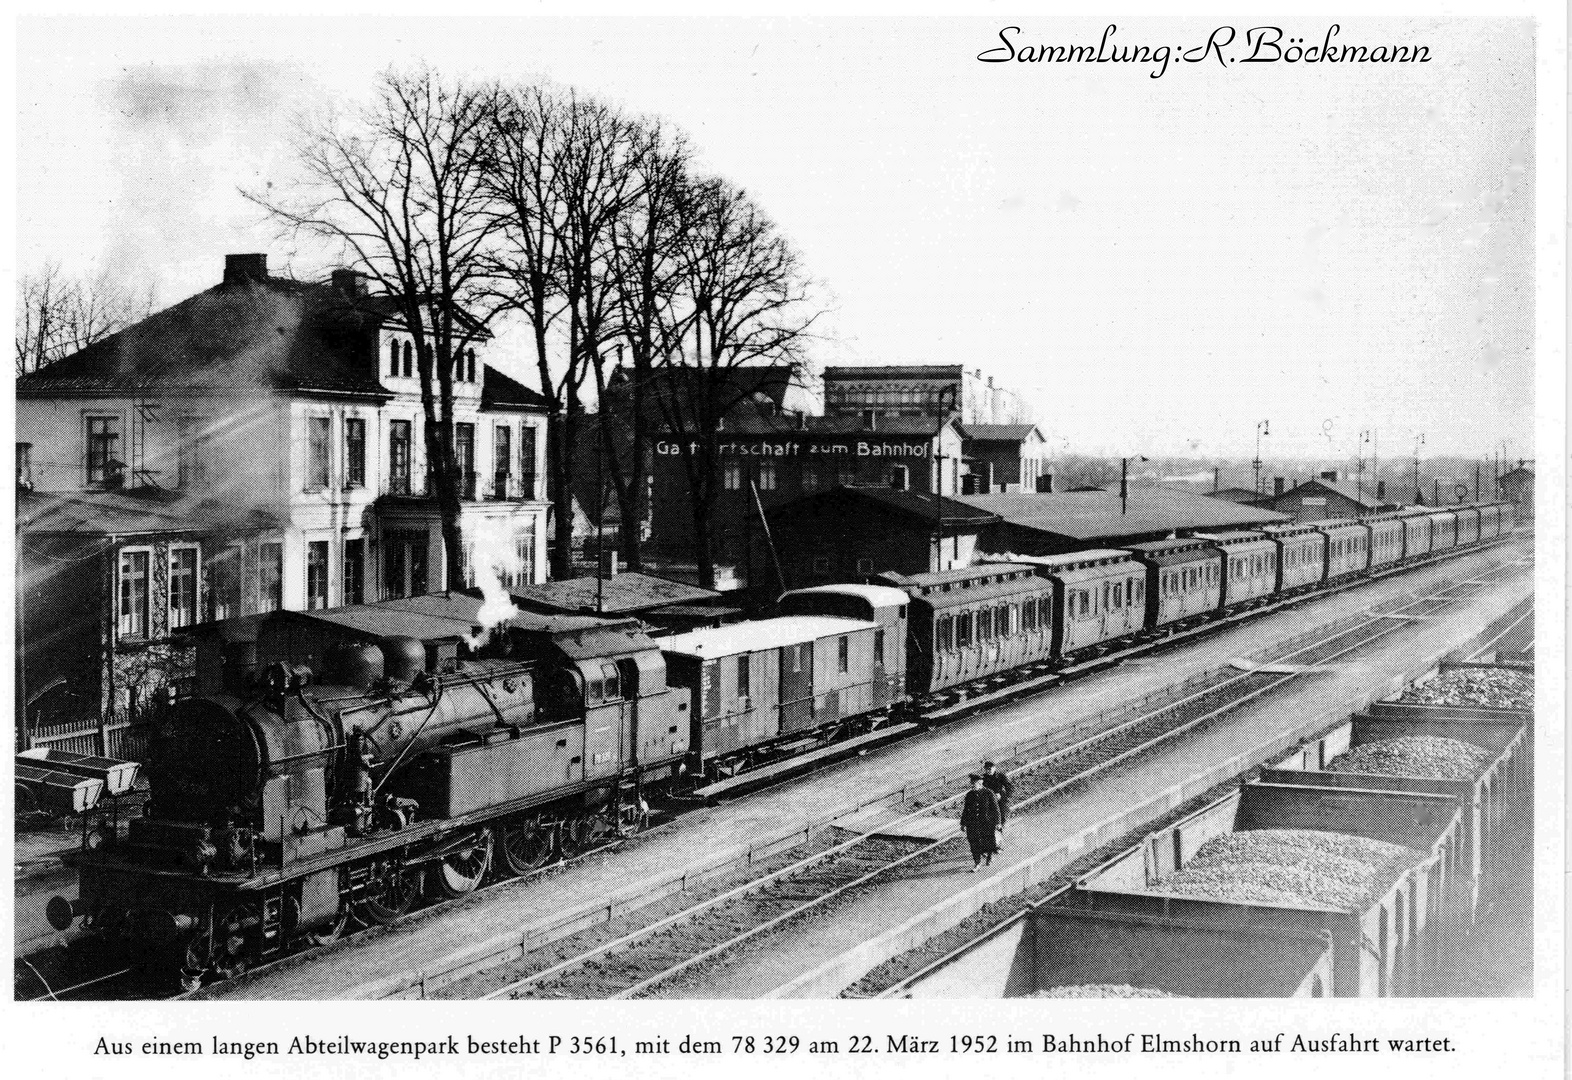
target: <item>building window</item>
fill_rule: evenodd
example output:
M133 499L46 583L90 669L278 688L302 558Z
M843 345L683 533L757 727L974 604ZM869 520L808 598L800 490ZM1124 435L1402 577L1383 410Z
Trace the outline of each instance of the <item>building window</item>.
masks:
M31 490L33 483L31 475L31 455L32 443L16 443L16 484L19 489Z
M477 382L477 374L476 353L472 348L467 351L466 357L467 361L467 376L466 381L473 383Z
M202 450L207 422L205 418L182 416L177 419L177 466L176 485L183 490L204 486L206 481Z
M474 500L476 496L477 477L475 470L475 428L473 424L459 423L455 425L454 451L455 461L458 472L460 497L466 500Z
M511 428L504 425L497 425L494 430L493 460L494 464L494 498L505 499L509 497L508 485L512 458Z
M208 594L210 618L214 620L227 619L241 615L241 548L231 545L211 556L208 562Z
M198 551L192 547L171 548L169 559L169 625L171 630L192 625L197 621L197 603L198 581L197 575Z
M365 574L364 540L360 538L344 540L343 589L343 603L348 604L360 604L365 602L364 586Z
M907 465L897 464L891 468L890 484L893 489L903 491L909 489L909 469Z
M865 575L869 575L873 573L873 562L872 558L859 558L857 561L857 573Z
M397 378L400 374L400 344L397 339L389 339L389 367L388 376Z
M258 585L258 612L267 612L282 609L283 553L282 543L262 543L259 547Z
M364 418L350 417L345 419L345 448L346 452L345 473L347 487L364 487L366 476L366 451L365 422Z
M411 422L407 420L390 420L389 487L390 493L397 495L410 495L411 459Z
M802 490L810 492L816 490L819 486L819 471L817 465L809 464L802 467L801 475L801 484Z
M520 451L521 455L520 468L520 499L533 500L536 496L535 490L536 476L536 428L526 427L521 431Z
M388 533L384 543L384 575L385 597L392 598L419 595L428 592L428 538L424 532L392 530Z
M413 377L414 368L413 363L413 349L410 343L404 342L402 352L403 356L402 375L406 378Z
M838 638L838 672L842 674L848 673L849 669L849 637L844 635Z
M778 488L778 467L775 461L762 461L759 466L759 490L764 491L772 491Z
M737 657L736 679L737 695L738 699L748 699L751 695L751 668L749 655L744 654Z
M830 559L827 557L815 557L812 561L812 570L814 574L821 575L828 574L830 567Z
M502 568L499 578L504 588L520 587L534 583L535 551L535 527L533 521L520 525L515 531L513 540L514 558L509 566Z
M328 575L329 541L312 541L307 543L306 560L306 610L324 609L328 606Z
M319 491L327 488L329 481L329 449L331 422L329 417L307 417L308 450L305 491Z
M91 416L86 419L87 459L87 483L108 486L119 486L123 481L123 463L119 460L120 418L116 416Z
M122 551L120 556L119 575L118 636L122 638L146 638L149 632L149 605L148 601L150 553L146 550Z
M739 462L729 461L723 464L723 489L728 490L739 490L741 486L741 467Z

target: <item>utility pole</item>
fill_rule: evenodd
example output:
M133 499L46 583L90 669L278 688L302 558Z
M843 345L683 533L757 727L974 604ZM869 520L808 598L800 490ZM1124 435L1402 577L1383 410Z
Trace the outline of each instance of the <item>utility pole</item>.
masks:
M934 480L936 543L934 571L943 570L943 555L942 546L943 538L942 515L943 462L945 457L939 450L936 437L934 459L935 463Z
M1256 452L1252 463L1254 467L1255 477L1255 490L1258 498L1263 494L1261 484L1261 470L1262 466L1261 453L1261 439L1263 435L1269 435L1269 420L1264 420L1257 423L1256 428Z
M1476 460L1474 475L1473 496L1475 503L1479 502L1479 493L1481 474L1481 464Z
M1128 497L1128 463L1132 458L1126 457L1121 459L1121 479L1120 486L1121 508L1121 515L1125 515L1127 511ZM1133 459L1145 463L1148 459L1143 456L1137 456Z
M1413 463L1413 479L1416 501L1422 504L1423 502L1419 476L1420 464L1419 449L1425 442L1425 435L1421 433L1415 436Z

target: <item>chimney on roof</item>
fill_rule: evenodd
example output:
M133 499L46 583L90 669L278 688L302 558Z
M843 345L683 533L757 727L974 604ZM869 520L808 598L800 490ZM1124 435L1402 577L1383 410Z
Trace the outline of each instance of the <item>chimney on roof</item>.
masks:
M226 254L225 261L224 284L232 284L244 281L252 281L261 282L266 280L268 276L266 253L248 253L246 254Z
M1285 477L1274 477L1274 498L1280 497L1284 494L1285 486Z
M346 297L354 299L364 297L367 293L367 279L365 275L358 271L351 269L334 269L331 274L331 283L333 288ZM265 272L265 255L264 258L264 274Z
M1378 480L1376 484L1376 497L1378 501L1384 502L1386 499L1386 482L1383 480Z

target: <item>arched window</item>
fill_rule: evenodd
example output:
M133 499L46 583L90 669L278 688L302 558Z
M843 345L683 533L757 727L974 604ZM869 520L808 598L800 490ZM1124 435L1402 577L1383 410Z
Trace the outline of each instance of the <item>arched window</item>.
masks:
M405 342L403 346L403 376L407 378L413 376L413 349L411 343Z
M472 348L467 351L467 381L474 384L477 380L476 354Z
M389 374L392 378L400 375L399 360L399 343L397 339L390 339L389 344L389 357L390 363Z

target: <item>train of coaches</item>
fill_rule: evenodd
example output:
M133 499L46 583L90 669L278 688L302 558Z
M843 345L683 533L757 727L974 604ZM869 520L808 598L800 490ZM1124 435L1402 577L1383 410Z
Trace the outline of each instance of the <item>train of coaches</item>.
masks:
M99 939L128 947L136 958L177 968L189 986L214 973L227 976L301 945L329 941L349 924L386 924L422 897L460 897L490 873L520 874L643 824L651 791L697 786L757 764L919 716L924 706L971 684L1028 666L1064 664L1215 616L1507 536L1514 526L1510 504L1487 504L1363 519L1290 524L1034 558L1003 556L968 568L787 591L772 617L658 637L635 619L525 616L500 626L475 650L368 621L365 608L265 619L253 647L199 659L196 693L169 706L147 750L149 801L124 835L78 854L79 896L50 903L50 920L62 930L81 918Z

